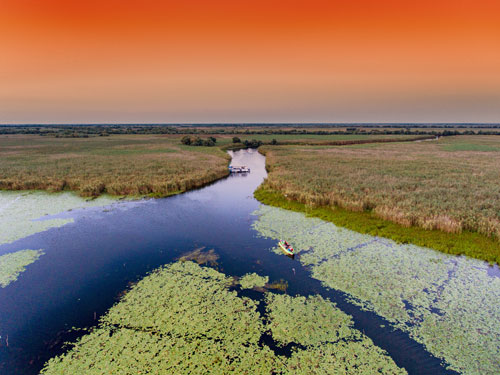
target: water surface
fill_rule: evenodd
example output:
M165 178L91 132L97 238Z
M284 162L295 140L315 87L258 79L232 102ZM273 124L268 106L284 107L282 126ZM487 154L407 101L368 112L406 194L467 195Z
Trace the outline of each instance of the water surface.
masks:
M250 271L269 276L271 282L283 279L288 282L288 294L319 294L329 298L354 318L355 327L371 338L375 344L388 351L397 364L413 374L432 374L449 373L442 361L434 356L402 330L393 328L389 321L353 302L349 295L340 290L329 289L311 277L311 269L304 267L301 263L271 251L276 245L275 239L261 236L251 225L259 218L254 213L261 206L253 197L253 192L266 176L264 157L255 150L243 150L234 153L233 164L251 167L251 174L232 175L205 188L169 198L129 202L63 213L49 218L73 218L74 222L0 246L0 255L23 249L43 249L45 254L28 268L17 281L0 290L0 374L37 374L47 359L63 351L63 341L72 341L83 333L67 331L72 327L89 327L115 303L123 290L155 269L196 248L214 249L220 256L218 269L229 275L242 276ZM9 346L5 346L7 334Z

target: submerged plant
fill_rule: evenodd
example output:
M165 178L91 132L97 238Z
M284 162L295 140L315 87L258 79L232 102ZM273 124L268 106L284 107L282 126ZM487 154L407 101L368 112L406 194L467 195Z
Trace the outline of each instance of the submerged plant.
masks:
M16 281L21 273L24 272L27 266L33 263L43 254L43 250L22 250L12 253L10 253L0 256L0 287L4 288L14 281Z
M194 261L200 265L206 265L208 264L212 266L216 266L219 258L214 249L208 251L204 251L205 247L201 247L190 252L183 254L178 260L183 262L188 261Z
M278 290L284 292L288 289L288 283L286 280L282 279L278 280L271 283L268 283L265 285L266 289L271 289Z

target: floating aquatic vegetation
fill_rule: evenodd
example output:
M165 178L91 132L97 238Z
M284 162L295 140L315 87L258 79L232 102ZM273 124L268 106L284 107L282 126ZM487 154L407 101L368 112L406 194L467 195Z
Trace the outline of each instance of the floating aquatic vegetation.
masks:
M342 374L372 375L375 374L406 374L405 370L397 367L391 359L383 350L373 344L369 338L364 337L357 341L351 341L347 342L341 341L337 343L328 343L321 346L309 347L304 350L295 351L287 363L287 367L283 374L292 375L319 375Z
M269 280L268 276L263 277L255 273L250 273L245 275L239 280L240 286L241 284L242 289L252 289L256 287L259 288L263 288Z
M0 287L4 288L13 282L17 280L20 274L25 271L26 267L27 266L35 262L43 253L41 250L23 250L12 253L10 253L0 256Z
M216 266L219 256L215 253L214 248L208 251L204 251L205 247L201 247L190 252L183 254L178 260L183 262L188 261L194 261L200 265L207 265Z
M381 239L339 228L333 224L292 212L272 207L263 206L258 210L259 218L253 225L263 236L274 238L287 238L301 254L300 261L310 267L312 276L321 281L325 286L348 294L352 302L376 313L391 322L393 326L407 332L417 341L425 345L428 351L446 361L451 369L464 373L497 373L500 366L500 306L496 301L500 301L500 278L488 275L486 263L468 258L451 256L428 249L410 245L401 245L389 240Z
M320 295L307 297L298 296L293 298L287 295L267 293L266 298L269 329L271 330L273 338L277 341L279 345L284 346L290 343L297 343L303 345L317 345L328 342L336 342L342 339L349 338L355 332L352 328L353 323L351 317L337 308L334 303L323 299Z
M234 344L253 341L257 342L260 336L261 326L259 322L259 315L256 311L256 303L250 299L237 297L237 291L228 291L228 286L232 285L233 279L210 268L203 268L192 262L179 262L157 271L141 281L127 293L122 301L111 309L104 319L107 323L131 328L146 327L157 332L167 333L180 337L198 337L202 335L214 339L230 338Z
M122 328L112 331L108 328L100 328L82 338L68 354L51 359L41 374L83 374L87 375L116 374L124 375L149 374L225 374L229 373L240 374L248 373L267 374L277 373L277 369L282 367L282 360L278 357L267 347L261 348L256 345L245 346L207 339L187 340L183 338L163 336L153 332L147 332Z
M108 205L117 201L108 197L101 197L91 200L86 200L71 193L20 192L0 191L0 245L12 242L36 233L41 232L53 227L60 227L74 220L70 218L56 218L45 220L36 220L42 218L47 215L53 215L73 209L79 208Z
M395 365L391 358L368 339L349 325L340 327L342 321L350 323L350 318L327 301L313 297L307 298L307 303L290 297L286 300L287 305L299 306L308 318L321 318L321 322L331 322L327 316L321 317L320 312L346 317L337 321L340 331L348 330L346 337L355 338L354 342L343 341L334 346L315 341L318 345L295 350L290 358L278 355L266 345L259 345L259 341L267 329L261 316L256 310L257 302L237 295L236 291L229 291L233 279L215 270L187 261L178 262L155 271L135 285L101 320L99 327L77 341L67 353L51 359L45 366L41 374L84 374L88 375L108 373L119 374L155 373L238 374L284 374L301 373L299 362L303 361L318 374L337 368L353 373L370 365L385 374L406 373ZM282 306L282 299L274 299L270 295L265 299L272 302L272 310L276 311ZM314 338L321 334L316 331ZM363 350L357 351L361 344Z

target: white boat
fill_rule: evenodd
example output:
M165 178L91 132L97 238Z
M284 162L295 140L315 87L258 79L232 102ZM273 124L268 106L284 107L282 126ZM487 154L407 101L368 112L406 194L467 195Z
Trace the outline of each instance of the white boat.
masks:
M250 172L250 168L246 166L231 166L230 164L229 169L229 171L232 173L248 173Z

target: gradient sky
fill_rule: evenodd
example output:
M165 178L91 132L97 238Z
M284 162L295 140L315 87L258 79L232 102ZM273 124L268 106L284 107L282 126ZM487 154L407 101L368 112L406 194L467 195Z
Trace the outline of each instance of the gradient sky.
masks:
M286 0L163 0L0 0L0 123L163 122L500 122L500 0L344 0Z

